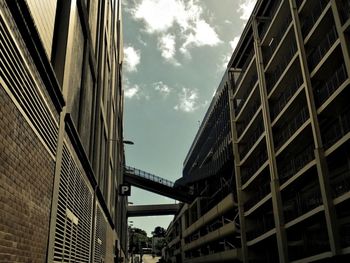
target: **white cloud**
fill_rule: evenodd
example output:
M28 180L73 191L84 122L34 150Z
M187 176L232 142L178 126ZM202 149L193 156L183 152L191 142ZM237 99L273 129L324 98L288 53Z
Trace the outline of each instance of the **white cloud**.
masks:
M222 42L215 31L208 23L203 20L201 20L196 23L194 30L194 33L190 33L187 37L186 41L185 42L182 46L180 50L184 53L188 53L188 47L197 46L197 47L202 46L208 45L209 46L215 46L220 43Z
M133 16L137 19L144 20L146 24L146 29L148 33L160 32L168 30L173 24L175 19L175 13L181 10L181 5L178 1L166 0L143 0L140 4L136 5L135 9L131 10Z
M140 89L139 85L135 84L131 84L128 78L124 78L123 80L124 94L125 98L130 99L135 98L139 99L140 97Z
M198 107L197 102L198 104L198 92L194 90L191 90L187 88L182 88L181 92L179 95L179 103L173 107L175 108L173 109L185 112L192 112L199 108Z
M166 60L167 61L175 65L176 66L180 66L180 63L174 58L176 51L176 47L175 36L171 34L167 34L160 37L158 45L158 47L161 51L161 54Z
M240 19L245 21L248 20L253 10L256 3L256 0L240 0L240 2L239 6L238 11L240 14Z
M146 33L147 32L151 34L160 33L165 36L169 36L169 31L175 27L179 28L180 36L172 40L169 38L165 39L162 37L162 41L167 41L168 49L164 55L164 44L159 46L163 57L172 55L171 48L176 46L176 41L182 41L179 45L182 53L186 54L189 47L210 46L218 45L221 41L214 28L203 19L203 9L199 0L141 0L132 8L129 11L135 19L144 21Z
M139 86L136 84L134 84L134 85L125 89L124 93L125 97L130 99L136 96L137 98L138 96L138 94L140 90Z
M169 86L165 84L161 81L158 82L154 83L153 82L153 86L155 90L163 94L165 98L166 97L167 97L171 91L171 88Z
M141 58L141 54L140 50L136 50L136 49L130 46L125 46L124 49L124 62L125 70L128 72L133 72L137 71L137 67L140 62Z
M241 36L235 36L233 40L229 42L232 49L232 51L234 51L239 41L240 37Z

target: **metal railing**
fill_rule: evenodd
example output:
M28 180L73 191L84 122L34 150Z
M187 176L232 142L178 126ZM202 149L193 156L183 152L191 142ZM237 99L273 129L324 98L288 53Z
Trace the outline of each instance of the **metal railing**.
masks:
M309 66L311 72L321 60L338 38L337 31L335 26L334 25L330 31L329 31L321 42L312 52L307 58Z
M252 147L260 137L264 131L264 128L262 123L260 123L257 128L256 128L251 136L249 136L249 139L247 143L242 145L240 148L240 153L241 159L245 158L245 157L249 150L250 151Z
M350 223L345 223L340 226L340 233L342 233L341 237L341 241L342 247L346 247L350 246Z
M244 74L245 74L246 71L248 66L250 63L254 55L254 49L252 49L248 55L245 62L244 61L244 65L242 67L241 72L234 86L234 93L236 89L239 86Z
M169 187L174 187L174 183L166 179L159 177L155 175L129 166L125 166L124 169L125 169L125 173L130 174L144 178L160 184L162 184Z
M279 30L274 38L273 38L271 43L266 48L264 54L264 63L266 66L269 62L273 54L277 48L281 40L290 24L292 20L290 13L289 13L282 23Z
M242 169L242 184L245 184L251 177L266 161L268 157L267 156L266 150L264 151L260 151L260 152L256 154L256 158L254 158L253 163L250 165Z
M251 208L266 196L271 192L270 182L268 181L262 182L264 183L259 184L258 188L254 190L254 193L252 197L245 202L244 207L244 211L248 211Z
M267 90L269 93L280 78L283 72L284 72L291 60L293 58L297 51L297 46L295 42L295 40L293 40L293 42L290 47L290 48L283 57L282 59L271 73L266 76L266 80Z
M252 119L254 115L255 115L261 104L260 102L260 98L258 98L250 105L246 116L245 119L238 123L237 128L237 133L238 137L240 137Z
M329 1L330 0L317 0L319 1L315 1L315 5L312 9L312 12L310 13L308 12L306 17L302 17L301 20L301 29L304 37L306 36L317 21L325 8L327 5Z
M274 4L269 8L269 13L264 15L270 18L269 20L265 20L265 22L261 29L259 33L260 39L263 39L265 35L266 34L268 29L272 22L272 20L275 15L277 10L280 5L282 0L276 0L271 2Z
M298 246L291 246L289 256L291 261L299 260L300 261L307 262L307 257L322 253L323 252L329 251L329 241L327 231L324 226L327 224L322 224L320 225L315 225L305 229L304 231L300 231L300 239L297 241L300 241Z
M309 118L308 107L303 107L290 121L289 120L285 126L281 127L274 137L275 147L276 151L297 131L307 120Z
M340 1L340 3L341 8L340 6L339 10L341 19L343 24L350 18L350 0L344 0Z
M278 172L281 183L283 183L286 181L300 170L307 164L310 162L314 159L314 148L312 144L296 154L294 158L289 159L289 157L287 163L280 162Z
M336 90L340 87L347 78L347 74L346 69L344 64L342 64L335 72L326 82L315 88L315 92L316 103L318 107L322 105L334 92Z
M318 189L316 184L316 189L310 190L303 192L302 191L295 193L294 197L286 201L285 204L286 210L285 208L284 214L286 222L290 221L298 217L319 206L323 203L321 194L320 189Z
M239 114L243 106L249 95L251 91L254 87L258 79L257 73L256 75L255 73L251 78L251 79L245 90L239 105L237 106L236 111L236 117Z
M251 231L247 232L247 240L251 241L252 240L258 237L267 232L275 227L275 224L272 211L268 214L264 214L260 216L255 221L255 228Z
M347 109L347 111L337 117L335 120L326 131L322 133L323 143L324 141L324 147L327 149L331 146L347 133L350 131L350 109Z
M271 113L271 119L274 120L275 118L282 110L301 85L303 82L302 78L300 74L298 74L293 82L288 88L284 89L282 93L280 95L275 103L272 103L271 110L270 115Z
M341 196L341 195L350 191L350 172L349 167L346 166L346 171L336 175L330 175L330 182L332 193L333 198L335 198Z

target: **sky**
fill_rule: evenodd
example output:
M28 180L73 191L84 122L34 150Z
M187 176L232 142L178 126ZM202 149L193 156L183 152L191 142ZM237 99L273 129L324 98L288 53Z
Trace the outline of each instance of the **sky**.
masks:
M125 98L124 119L124 140L132 140L135 145L125 145L126 164L176 182L182 175L183 160L184 161L206 111L222 78L229 60L257 0L123 0L123 25L124 47L123 81ZM173 203L174 200L133 187L129 201L135 205ZM133 225L146 231L149 237L156 226L167 227L174 216L129 218Z

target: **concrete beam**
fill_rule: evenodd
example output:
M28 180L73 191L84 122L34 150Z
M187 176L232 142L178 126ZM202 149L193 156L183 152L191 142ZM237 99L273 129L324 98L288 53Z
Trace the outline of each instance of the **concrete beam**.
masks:
M180 204L161 204L157 205L136 205L128 206L127 209L127 216L130 217L152 216L167 215L174 215L178 212L180 208Z

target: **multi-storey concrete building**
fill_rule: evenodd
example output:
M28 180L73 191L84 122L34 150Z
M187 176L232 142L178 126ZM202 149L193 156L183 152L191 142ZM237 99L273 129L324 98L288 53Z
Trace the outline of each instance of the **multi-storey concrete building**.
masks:
M183 178L178 182L192 186L198 197L192 204L184 206L168 229L169 243L168 253L173 262L218 262L238 260L245 262L348 262L350 257L350 152L349 148L350 130L350 0L278 0L274 1L258 0L256 5L230 61L223 80L185 161ZM214 193L231 193L232 199L228 214L222 211L227 205L225 199L206 194L209 188ZM214 111L215 106L219 112L226 112L230 117L226 120ZM231 183L228 190L223 190L222 178ZM230 151L225 159L220 153ZM211 129L222 120L222 126ZM221 139L220 134L228 135L227 139Z
M0 261L13 262L112 262L126 256L126 198L118 196L118 185L123 181L124 152L123 147L123 92L121 84L122 46L121 23L121 0L44 0L0 0Z
M183 177L176 182L175 186L185 185L190 187L197 198L191 204L184 204L168 229L168 241L167 258L173 262L186 262L190 263L203 262L233 262L241 257L241 243L239 231L239 223L236 191L236 182L234 176L234 161L232 147L232 138L230 122L229 88L227 78L224 78L212 102L192 145L184 163Z

